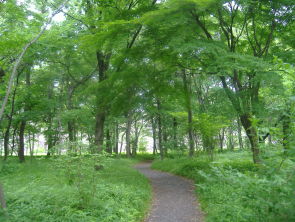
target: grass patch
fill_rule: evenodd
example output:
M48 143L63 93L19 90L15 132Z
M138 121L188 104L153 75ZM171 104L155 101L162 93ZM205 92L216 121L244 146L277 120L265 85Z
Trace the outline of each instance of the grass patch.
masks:
M0 174L0 180L3 184L6 196L9 216L7 217L0 213L0 221L19 222L43 221L66 222L83 222L100 221L104 222L123 221L129 222L134 221L140 221L143 217L148 207L151 195L151 191L150 186L146 178L131 167L136 161L121 159L113 159L99 156L77 157L69 157L65 156L51 159L40 158L24 164L18 164L14 159L3 165Z

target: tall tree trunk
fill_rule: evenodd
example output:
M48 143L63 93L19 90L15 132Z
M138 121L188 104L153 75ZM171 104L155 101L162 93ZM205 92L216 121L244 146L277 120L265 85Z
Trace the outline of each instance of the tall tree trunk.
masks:
M162 126L163 142L163 149L164 155L167 155L168 151L168 138L166 124L167 124L164 120L164 125L162 122Z
M4 160L7 160L9 153L9 144L10 132L11 122L9 118L9 122L4 135Z
M111 136L109 128L107 128L106 137L106 152L107 152L111 154L112 154L112 145Z
M243 145L242 130L240 120L238 116L237 121L237 125L238 133L239 147L241 149L245 148L243 146Z
M12 156L14 151L15 151L15 147L16 141L15 143L16 139L16 136L18 128L19 127L15 126L13 131L12 142L11 151L10 155Z
M158 115L157 119L158 125L158 146L160 153L161 160L165 159L164 158L164 154L162 144L162 126L161 111L161 105L159 99L157 99L157 105Z
M69 120L67 124L68 128L68 132L69 142L71 143L75 142L75 129L74 122L73 120Z
M24 120L22 120L20 125L19 134L19 145L18 154L19 160L20 162L24 162L25 161L24 150L25 152L24 136L26 124L26 121Z
M233 131L231 127L229 127L228 130L228 136L227 134L228 141L228 145L229 149L233 151L234 149L233 133Z
M120 149L119 153L121 154L122 152L124 140L123 140L126 133L126 130L123 134L122 132L120 145Z
M106 110L104 106L103 109L101 105L103 102L100 97L99 99L97 96L97 106L99 107L97 111L96 117L95 132L95 143L97 147L97 151L100 153L103 149L104 135L104 131L106 115ZM109 61L111 57L111 53L104 53L101 51L97 51L96 54L98 73L99 71L99 83L100 83L107 79L107 77L106 73L109 67Z
M220 150L222 153L223 149L225 135L225 128L222 128L220 133L219 134L219 138Z
M17 76L15 90L14 88L11 104L11 108L10 115L8 117L8 122L5 133L4 138L4 160L6 160L9 154L9 144L10 134L10 130L12 123L14 113L15 103L15 99L18 85L20 73L22 72L19 72Z
M119 148L119 125L116 121L115 130L115 140L114 153L117 154L118 154Z
M256 163L260 163L261 161L259 155L260 154L259 149L259 145L257 129L253 125L251 121L252 116L249 114L242 114L240 117L241 122L246 132L247 136L249 139L253 156L253 162Z
M129 111L127 115L126 131L126 153L127 157L131 157L131 138L130 140L131 134L132 118L132 113Z
M132 155L135 156L137 155L138 147L139 138L141 133L141 131L143 127L143 123L139 126L138 127L137 120L134 125L135 131L135 136L134 140L133 147Z
M19 132L19 144L18 155L20 163L25 161L25 139L24 137L26 125L26 117L24 117L21 121ZM31 75L30 71L31 67L28 67L28 69L26 73L26 87L28 91L31 84ZM28 112L31 108L29 103L30 99L30 95L28 93L25 103L24 108L24 112Z
M139 120L135 119L134 124L134 132L135 130L134 134L134 138L132 142L132 155L133 157L136 156L137 152L137 144L138 146L137 141L137 136L138 130L137 121Z
M97 147L97 152L100 153L103 151L104 133L104 132L105 114L103 112L99 112L96 116L95 136L95 143Z
M157 134L156 129L156 123L153 117L151 119L152 126L152 130L153 144L153 154L155 155L157 152L157 145L156 145L157 143L156 132Z
M178 126L176 118L174 116L173 121L173 141L174 147L177 151L178 147L177 132L177 124Z
M183 70L183 81L185 97L186 101L187 115L188 131L189 141L189 156L192 157L194 153L194 146L193 129L193 125L192 127L193 119L192 107L191 94L191 83L190 79L191 78L187 79L187 75L185 70ZM189 76L190 78L190 75Z
M53 139L52 124L52 116L53 115L49 114L49 120L47 132L47 156L49 157L51 154L51 150L53 146Z

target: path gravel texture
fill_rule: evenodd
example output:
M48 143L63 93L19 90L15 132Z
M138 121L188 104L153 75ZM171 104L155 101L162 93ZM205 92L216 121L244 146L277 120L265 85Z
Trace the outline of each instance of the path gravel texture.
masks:
M184 178L167 173L159 171L153 170L150 167L151 163L141 163L135 167L150 180L153 190L153 199L151 211L145 220L145 222L203 222L203 215L201 211L198 203L195 196L194 186L193 182Z

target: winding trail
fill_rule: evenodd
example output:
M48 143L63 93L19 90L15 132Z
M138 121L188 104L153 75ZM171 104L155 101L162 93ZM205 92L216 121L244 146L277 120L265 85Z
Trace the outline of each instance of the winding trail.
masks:
M195 195L194 187L193 182L184 178L167 173L159 171L153 170L150 168L151 164L149 163L141 163L135 167L150 180L152 186L153 192L153 201L151 210L149 214L145 220L145 222L203 222L203 215L197 202Z

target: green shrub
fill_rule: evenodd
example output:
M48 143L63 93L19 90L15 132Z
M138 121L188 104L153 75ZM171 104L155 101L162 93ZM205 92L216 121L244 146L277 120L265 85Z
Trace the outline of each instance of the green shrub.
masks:
M155 161L152 166L155 169L169 172L184 176L195 180L197 186L196 188L201 205L206 214L206 222L213 222L284 222L295 221L295 177L294 173L295 164L290 161L285 164L279 172L273 164L273 160L265 165L258 166L252 163L246 152L233 152L226 155L222 154L217 154L215 162L208 162L204 156L193 158L166 159L162 161ZM279 160L275 162L278 165Z
M233 161L223 162L220 164L216 164L226 169L235 169L239 171L240 172L254 172L258 170L259 169L258 166L253 163L253 161L247 160L240 160L240 159Z

